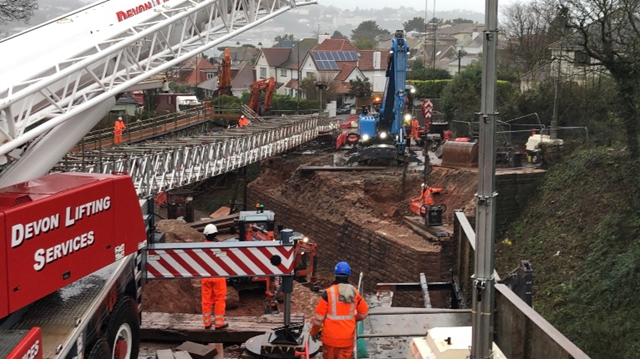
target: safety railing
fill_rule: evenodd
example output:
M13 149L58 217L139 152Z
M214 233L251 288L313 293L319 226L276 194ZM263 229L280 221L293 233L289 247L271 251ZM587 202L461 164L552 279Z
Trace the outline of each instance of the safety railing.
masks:
M240 129L236 128L210 134L182 139L170 140L138 145L128 145L113 147L98 151L87 150L79 154L70 154L61 161L54 171L71 171L95 173L129 172L140 196L152 195L198 182L251 164L288 150L316 138L318 134L318 118L309 116L294 117L274 119Z

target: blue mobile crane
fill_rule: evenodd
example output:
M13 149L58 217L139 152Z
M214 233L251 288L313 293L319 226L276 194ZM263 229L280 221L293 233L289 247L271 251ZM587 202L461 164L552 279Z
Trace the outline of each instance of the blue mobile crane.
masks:
M386 74L387 80L381 104L379 113L371 114L365 109L359 116L358 142L348 154L353 153L346 164L369 162L373 160L396 160L401 163L406 159L409 145L405 124L409 124L412 117L411 113L406 110L408 92L406 84L407 60L410 50L404 36L403 30L397 30L393 39L387 66Z

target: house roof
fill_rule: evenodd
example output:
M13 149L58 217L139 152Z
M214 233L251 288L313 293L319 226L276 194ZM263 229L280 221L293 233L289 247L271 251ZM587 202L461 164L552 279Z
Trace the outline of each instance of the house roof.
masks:
M280 41L272 46L272 47L277 48L291 48L295 46L299 41L300 40L282 40Z
M231 60L235 63L240 62L250 62L259 55L260 49L255 48L247 46L243 46L239 47L229 47ZM225 55L223 53L217 58L221 58Z
M291 48L262 48L262 52L264 55L269 66L274 67L280 67L288 58L291 52Z
M191 57L183 62L180 66L180 70L183 71L187 71L195 69L196 67L199 69L215 69L215 66L209 62L206 58L200 57ZM196 64L196 60L198 60L197 63L197 67Z
M350 63L343 63L341 67L341 71L334 79L334 80L341 81L345 81L349 76L355 69L357 67L355 64L348 62Z
M218 87L218 77L214 77L212 78L207 80L199 84L197 87L202 89L209 90L216 90Z
M346 82L336 81L335 92L335 93L340 94L347 94L351 88L351 87L350 83Z
M331 39L326 39L321 43L316 46L313 50L320 51L360 51L346 39L333 39L329 38Z
M251 84L255 81L255 72L252 64L248 62L244 62L236 74L232 79L231 84L232 89L248 89Z
M361 56L358 64L358 68L362 71L386 70L388 61L389 51L385 50L377 49L379 50L359 50ZM374 67L373 60L375 52L380 52L381 54L380 69L375 69Z
M484 29L484 25L479 24L467 23L463 23L459 24L453 24L452 26L444 28L438 28L438 33L442 34L453 35L463 33L471 33L475 31L481 31Z
M117 105L124 105L135 104L135 105L139 104L138 100L135 98L129 93L124 93L119 97L116 102Z
M289 88L297 90L299 89L298 82L296 79L290 79L285 85L286 88Z
M289 57L285 62L280 65L280 67L294 70L298 69L305 56L313 47L317 45L318 41L316 38L307 38L298 42L291 50Z

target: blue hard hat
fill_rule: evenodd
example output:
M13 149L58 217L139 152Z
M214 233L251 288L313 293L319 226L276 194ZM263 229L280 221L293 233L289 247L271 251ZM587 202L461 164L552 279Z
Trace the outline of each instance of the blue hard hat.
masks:
M335 267L334 272L335 275L347 275L347 276L351 274L351 269L348 263L346 262L338 262Z

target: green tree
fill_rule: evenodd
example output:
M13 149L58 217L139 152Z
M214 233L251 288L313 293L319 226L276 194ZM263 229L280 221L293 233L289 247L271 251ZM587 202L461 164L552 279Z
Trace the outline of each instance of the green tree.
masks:
M283 35L278 35L274 38L274 42L276 43L287 40L294 40L294 34L287 34Z
M350 80L350 88L348 94L356 98L356 109L365 101L371 98L373 89L372 90L372 85L367 77L362 78L358 77L354 80Z
M376 38L381 35L387 35L391 33L387 30L380 28L378 24L373 20L368 20L360 23L356 29L352 30L351 40L355 41L360 39L365 40L369 40L375 44L376 42Z
M454 18L456 19L451 19L446 21L446 23L457 24L471 23L472 24L475 22L472 20L461 18Z
M476 62L455 76L451 82L443 89L441 99L443 103L443 110L445 118L450 121L455 120L469 122L474 122L474 114L480 110L480 99L482 87L482 67L480 62ZM498 81L497 96L497 105L500 115L500 119L506 119L513 118L517 112L516 106L517 102L517 93L514 89L511 83L504 81Z
M407 74L407 78L411 80L422 80L445 79L450 79L451 75L447 70L436 68L435 70L431 67L424 67L424 62L420 60L416 60L412 62L410 70Z
M369 39L358 39L353 42L353 45L357 48L361 50L369 50L377 48L375 42Z
M403 23L403 27L405 31L405 32L414 31L424 31L425 27L425 22L423 17L414 17L414 18L408 21Z
M34 10L38 9L38 5L36 0L11 0L7 1L0 1L0 25L12 21L16 21L25 23L29 21L33 14Z
M629 155L635 162L640 156L640 111L638 99L640 98L640 83L637 78L640 73L640 28L638 18L638 1L580 0L562 0L558 1L546 0L550 5L559 4L558 16L562 21L556 21L559 33L567 35L563 43L565 50L570 50L575 54L583 53L584 57L578 66L589 66L594 62L608 71L617 87L618 99L616 110L623 123ZM639 209L640 201L636 201L635 208Z
M337 30L335 30L331 37L333 39L349 39L339 31Z

